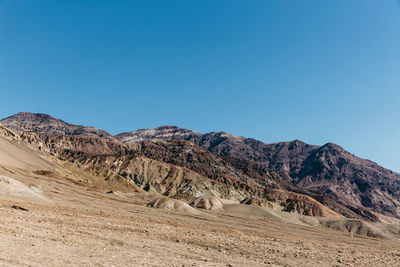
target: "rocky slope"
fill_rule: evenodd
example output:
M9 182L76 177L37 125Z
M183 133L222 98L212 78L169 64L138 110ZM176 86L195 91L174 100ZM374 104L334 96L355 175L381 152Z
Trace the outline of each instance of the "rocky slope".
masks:
M184 129L174 126L163 126L153 129L140 129L136 131L129 132L116 135L116 137L120 142L125 143L134 143L143 141L148 140L168 140L166 139L172 140L181 139L187 140L195 136L200 138L203 134L190 130Z
M29 132L23 132L19 136L25 142L60 159L77 163L87 171L104 173L106 171L119 175L134 183L144 190L158 193L167 196L178 198L191 199L199 197L217 197L243 203L243 199L249 204L260 203L268 201L275 203L275 208L286 211L315 216L341 216L311 197L297 193L289 192L285 189L287 181L277 174L250 162L241 161L240 167L236 167L227 160L188 141L178 141L142 142L131 145L126 145L97 138L78 136L68 136L57 134L48 134ZM278 187L281 193L277 194ZM294 201L298 205L293 205Z
M43 114L20 113L1 121L16 131L31 131L45 134L40 141L34 141L39 149L46 148L51 153L60 154L54 151L55 144L45 145L44 138L54 141L52 133L59 133L63 136L93 136L97 138L63 140L59 146L64 152L73 151L73 161L77 156L92 160L92 165L98 161L104 164L105 157L114 157L113 162L119 161L117 157L132 157L126 161L135 161L140 157L192 171L202 177L248 192L249 203L262 203L258 200L251 200L251 198L269 198L272 189L281 189L308 196L348 217L361 217L376 222L383 216L400 218L400 176L368 160L361 159L351 154L335 144L329 143L323 146L313 146L298 140L271 144L266 144L254 139L236 136L222 132L204 134L172 126L164 126L150 130L144 129L127 133L123 133L113 137L106 132L89 127L73 125ZM285 207L289 205L290 200L278 200ZM117 169L106 164L105 168ZM124 177L131 179L125 172ZM134 181L140 184L145 181Z
M11 137L16 137L16 134L11 130L4 126L0 123L0 134L4 136Z
M227 158L252 161L288 179L292 184L316 194L330 197L325 204L332 205L332 198L336 202L341 204L349 210L371 220L379 220L379 214L400 218L400 176L393 172L382 167L371 161L359 158L346 151L338 145L330 143L320 147L307 144L298 140L271 144L266 144L254 139L235 136L223 132L202 134L172 126L165 126L150 130L144 130L116 135L117 140L126 143L133 143L137 140L182 139L190 141L212 152Z
M90 126L86 126L71 124L59 119L54 118L50 115L37 113L21 112L0 121L3 125L12 130L16 132L20 132L24 131L44 133L57 133L65 135L77 135L97 137L109 140L115 140L115 138L110 134L103 130L99 130L95 128Z

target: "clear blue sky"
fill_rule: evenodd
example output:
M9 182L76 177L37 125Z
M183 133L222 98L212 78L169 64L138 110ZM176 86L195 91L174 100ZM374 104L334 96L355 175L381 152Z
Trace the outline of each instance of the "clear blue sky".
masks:
M395 0L287 0L237 1L233 0L169 1L64 0L44 1L0 0L0 118L22 111L47 113L73 123L91 125L114 133L169 124L204 132L213 131L225 131L238 135L257 138L267 143L297 139L313 144L321 145L327 142L335 142L356 155L370 159L396 171L400 170L400 2Z

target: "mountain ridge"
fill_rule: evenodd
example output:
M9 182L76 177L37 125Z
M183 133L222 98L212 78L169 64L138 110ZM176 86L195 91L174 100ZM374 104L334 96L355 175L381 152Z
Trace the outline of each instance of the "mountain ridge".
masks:
M210 152L187 141L177 141L152 142L148 141L130 146L94 137L28 132L23 132L19 134L20 139L32 147L49 154L63 161L70 162L79 166L88 172L105 176L122 177L138 186L139 190L161 194L165 196L192 200L197 197L217 197L232 200L238 203L265 205L274 205L279 210L312 216L343 217L343 216L309 196L280 189L279 184L264 186L257 182L264 181L248 176L239 169L232 166L217 155ZM263 177L274 183L277 177L267 172ZM193 151L187 151L192 147Z
M109 140L115 141L114 137L106 131L97 129L95 127L72 124L64 121L60 119L55 118L47 114L41 113L20 112L16 114L0 120L1 123L8 128L16 132L27 131L39 132L46 133L60 133L66 135L80 135L97 137L102 138Z
M309 145L299 140L266 144L256 139L240 137L220 132L214 132L203 134L196 133L190 134L189 130L183 129L184 134L179 133L180 128L174 127L173 134L164 134L164 128L157 127L146 136L141 135L148 140L171 139L186 140L194 143L212 152L223 156L253 161L291 180L293 184L316 193L322 193L334 199L359 214L369 217L374 217L373 210L385 215L400 217L400 176L392 171L384 168L372 161L359 158L344 149L339 145L329 142L322 146ZM116 138L121 142L133 142L128 140L134 140L137 134L134 130L127 135L117 135Z
M338 211L347 216L360 216L372 221L379 221L379 215L400 218L400 176L392 171L386 169L371 161L359 158L334 143L328 143L322 146L309 145L299 140L266 144L256 139L237 136L223 132L200 133L195 131L167 125L151 129L143 129L119 134L111 138L100 130L90 127L73 125L44 114L39 116L20 113L1 121L5 126L10 125L18 132L29 130L34 132L75 136L88 136L126 145L140 147L146 146L145 157L182 167L188 168L207 176L217 178L212 175L219 168L226 171L219 179L227 182L234 177L239 180L244 179L244 183L262 183L258 185L267 188L274 188L273 183L278 182L279 186L312 196L334 210ZM196 148L192 151L188 143L170 142L175 140L189 142L214 154L209 154ZM211 160L216 154L224 163L215 169L216 160ZM264 169L269 172L278 174L268 182L268 176ZM239 176L233 172L229 170L240 170ZM182 150L178 149L182 144ZM105 149L100 146L98 149Z

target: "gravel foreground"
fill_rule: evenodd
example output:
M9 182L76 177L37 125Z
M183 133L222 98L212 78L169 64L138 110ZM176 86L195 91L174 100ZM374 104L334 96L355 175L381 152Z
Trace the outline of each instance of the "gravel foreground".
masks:
M40 184L42 190L49 192L46 196L52 203L37 203L12 199L0 199L0 266L7 266L241 266L400 266L400 241L364 237L319 227L303 226L283 223L256 217L235 215L227 213L214 214L210 213L205 216L200 216L149 208L146 204L151 196L141 195L121 196L89 191L83 187L64 181L54 181L49 180Z

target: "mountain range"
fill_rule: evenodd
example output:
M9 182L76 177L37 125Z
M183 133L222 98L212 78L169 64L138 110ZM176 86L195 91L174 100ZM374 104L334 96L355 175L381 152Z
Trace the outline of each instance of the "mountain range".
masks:
M346 151L338 145L331 143L320 146L310 145L298 140L269 144L250 138L241 137L223 132L202 133L173 126L163 126L153 129L142 129L113 136L105 131L92 127L71 124L44 114L38 114L23 112L1 120L2 131L18 136L19 140L60 159L77 164L86 170L102 175L107 179L123 179L129 182L134 189L149 191L176 198L190 199L202 196L214 196L251 205L265 205L286 211L315 216L341 216L353 218L361 218L371 221L383 221L400 219L400 175L382 167L371 161L360 158Z

